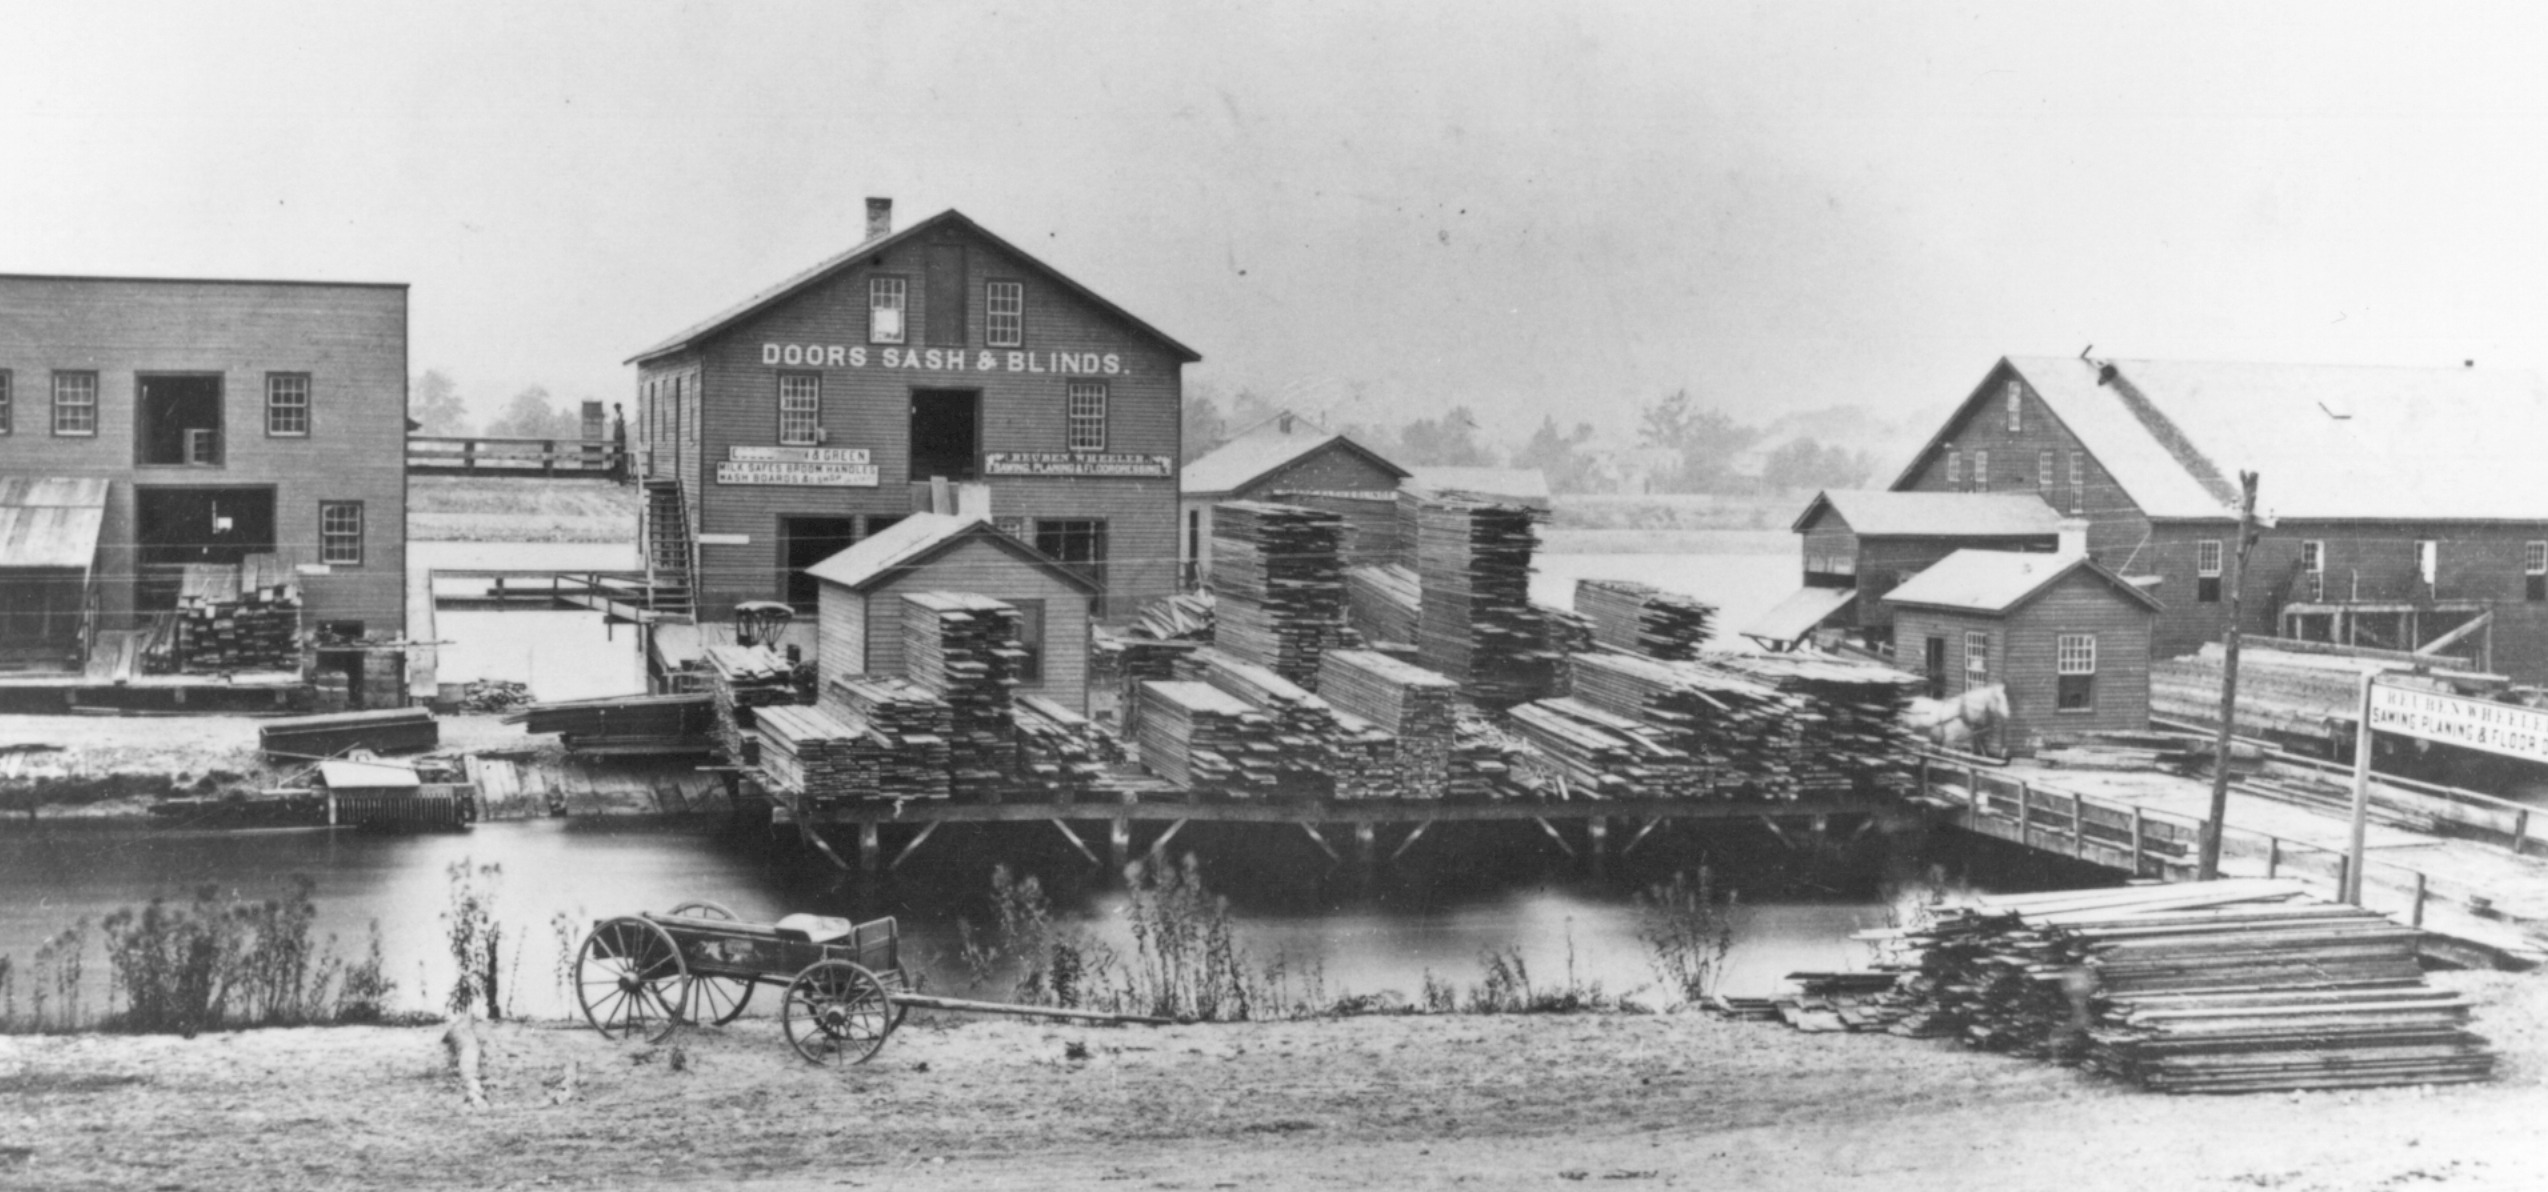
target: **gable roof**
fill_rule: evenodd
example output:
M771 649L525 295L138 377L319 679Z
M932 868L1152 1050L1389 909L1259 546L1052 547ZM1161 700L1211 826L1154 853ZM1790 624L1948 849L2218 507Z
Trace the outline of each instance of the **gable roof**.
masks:
M2535 444L2548 436L2548 387L2527 370L2218 363L2018 356L2006 358L1895 483L1906 484L1952 429L1963 424L2006 368L2018 375L2118 483L2144 515L2157 519L2235 518L2240 470L2259 473L2259 513L2280 519L2548 521L2548 470L2536 466Z
M1882 598L1889 603L2003 614L2023 604L2075 572L2085 571L2152 610L2160 606L2155 597L2084 555L1960 549L1897 587Z
M1988 493L1901 491L1826 490L1818 493L1790 528L1802 534L1823 509L1834 510L1859 537L2056 537L2063 516L2034 493Z
M1093 581L978 517L923 513L912 515L806 569L807 575L863 592L949 552L962 543L979 538L1094 596L1102 591Z
M1543 471L1537 468L1462 467L1457 466L1417 466L1410 469L1405 487L1436 493L1460 492L1516 500L1545 510L1551 504L1551 490Z
M637 363L689 348L849 268L864 259L881 254L940 229L961 228L1034 268L1040 275L1162 345L1184 362L1200 361L1199 354L1057 270L994 235L953 208L897 231L863 241L754 295L712 317L628 358L622 363Z
M1410 473L1344 434L1328 431L1306 418L1284 410L1260 422L1180 470L1180 493L1187 496L1215 495L1243 490L1280 470L1332 446L1360 456L1395 477L1405 479Z

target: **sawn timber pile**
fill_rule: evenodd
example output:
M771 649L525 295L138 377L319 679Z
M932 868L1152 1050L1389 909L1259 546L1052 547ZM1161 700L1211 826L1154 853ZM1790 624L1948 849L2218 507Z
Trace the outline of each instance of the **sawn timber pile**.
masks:
M1441 798L1453 793L1453 768L1459 685L1447 677L1372 651L1342 649L1324 654L1319 694L1336 708L1368 722L1394 737L1394 767L1398 797L1424 799Z
M1345 572L1348 625L1370 642L1413 645L1418 639L1421 581L1414 570L1398 564L1349 567Z
M1637 799L1694 798L1706 794L1707 774L1691 755L1661 742L1661 734L1637 721L1570 698L1539 701L1516 706L1507 713L1511 726L1558 766L1568 780L1567 794Z
M1340 554L1342 519L1334 514L1296 506L1236 500L1215 505L1210 584L1215 597L1215 646L1245 661L1265 665L1294 683L1316 683L1320 653L1331 645L1343 626L1345 588Z
M1878 663L1831 657L1727 652L1711 656L1710 663L1768 684L1798 700L1801 709L1790 763L1799 792L1807 794L1837 793L1866 788L1903 789L1911 782L1912 734L1902 720L1919 678Z
M1366 720L1338 710L1331 703L1264 667L1216 650L1200 650L1188 655L1180 667L1180 677L1206 683L1247 703L1273 721L1273 741L1282 748L1277 761L1277 794L1307 797L1375 798L1391 796L1395 790L1396 737Z
M905 673L915 685L948 705L952 797L963 799L995 799L1008 780L1007 770L1015 749L1011 713L1012 692L1025 654L1019 643L1021 620L1016 607L990 598L964 593L930 591L904 595L902 621Z
M1274 742L1274 722L1242 701L1205 683L1186 681L1150 681L1138 687L1141 709L1133 737L1143 764L1159 776L1188 791L1215 791L1235 796L1259 794L1279 783L1276 760L1281 748Z
M1460 682L1469 697L1496 709L1550 695L1557 657L1547 649L1547 635L1528 593L1538 511L1525 506L1486 503L1452 498L1430 499L1401 491L1401 504L1414 503L1417 569L1420 579L1418 644L1422 665Z
M756 724L756 708L797 703L793 666L780 654L766 646L711 645L704 652L715 713L714 732L722 752L729 761L742 765L746 757L746 739Z
M1576 655L1569 661L1574 698L1601 710L1648 724L1658 730L1660 743L1689 755L1715 794L1770 799L1795 799L1802 791L1797 757L1804 707L1801 699L1760 680L1703 664L1661 661L1619 653L1602 652Z
M189 564L183 569L172 640L174 668L196 673L299 669L301 599L296 572L272 553L249 554L241 565Z
M1016 783L1025 792L1066 803L1096 792L1113 764L1127 760L1120 739L1078 713L1047 697L1028 695L1015 697L1011 710L1017 746Z
M1664 660L1696 660L1709 639L1717 607L1694 598L1633 581L1588 579L1577 581L1573 610L1589 621L1595 642L1639 655Z

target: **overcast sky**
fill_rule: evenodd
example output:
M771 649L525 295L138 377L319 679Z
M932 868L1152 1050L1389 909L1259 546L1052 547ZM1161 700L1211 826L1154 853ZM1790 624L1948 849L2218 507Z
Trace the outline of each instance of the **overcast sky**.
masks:
M2002 353L2380 362L2541 365L2548 251L2548 6L2240 5L1393 4L1367 7L1284 3L419 5L12 5L0 94L0 272L396 280L413 283L412 364L450 370L483 412L533 382L563 397L629 398L629 354L860 238L863 196L891 195L903 223L954 206L1199 350L1189 381L1286 393L1345 419L1393 421L1468 403L1492 433L1519 437L1544 411L1624 429L1637 406L1681 386L1748 418L1848 402L1902 413L1959 399Z

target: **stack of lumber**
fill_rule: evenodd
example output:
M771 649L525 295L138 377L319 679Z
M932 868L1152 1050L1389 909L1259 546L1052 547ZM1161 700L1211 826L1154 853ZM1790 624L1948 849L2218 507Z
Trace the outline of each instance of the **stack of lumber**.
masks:
M1709 792L1708 774L1688 753L1663 743L1662 735L1636 719L1614 714L1572 698L1539 701L1515 706L1506 714L1513 728L1557 765L1567 780L1566 795L1596 794L1608 798L1696 798Z
M430 750L438 746L438 723L426 708L410 707L268 720L259 728L260 748L266 754L283 760L310 760L340 756L357 749L383 754Z
M1666 662L1624 654L1603 652L1577 655L1570 660L1573 697L1581 703L1658 729L1660 743L1689 755L1717 793L1792 800L1799 794L1797 754L1802 725L1800 701L1767 682L1699 663Z
M2494 1063L2484 1040L2467 1031L2469 1005L2461 996L2427 988L2417 957L2418 931L2359 908L2316 901L2297 882L2249 879L2108 890L1996 897L1935 912L1928 924L1897 934L1916 970L1899 987L1906 1011L1895 1033L1955 1036L1977 1046L2029 1055L2084 1058L2095 1070L2171 1092L2232 1092L2466 1082L2487 1079Z
M745 738L755 724L755 709L767 706L795 704L797 700L793 667L783 656L766 646L711 645L705 649L705 665L715 712L714 731L724 757L740 765L746 755Z
M1921 681L1915 676L1874 661L1816 655L1724 653L1710 659L1714 665L1771 685L1800 703L1790 765L1800 794L1844 793L1864 789L1904 789L1911 781L1913 737L1903 716Z
M1336 515L1341 521L1340 555L1346 567L1393 562L1404 553L1399 540L1396 489L1367 491L1345 490L1299 490L1277 489L1266 495L1272 500Z
M1341 519L1337 515L1296 506L1236 500L1215 505L1210 584L1215 600L1214 644L1243 660L1265 665L1294 682L1315 683L1320 655L1343 624L1344 586L1340 554Z
M1320 696L1340 710L1373 725L1393 738L1396 792L1400 797L1432 799L1452 795L1459 685L1446 677L1373 651L1341 650L1324 654L1319 685Z
M1273 741L1280 747L1275 794L1300 797L1378 798L1395 793L1395 737L1364 719L1339 711L1328 701L1269 669L1218 650L1199 650L1185 658L1179 677L1204 683L1233 696L1265 715L1274 725Z
M1642 656L1668 660L1695 660L1708 641L1717 608L1705 602L1634 581L1583 579L1577 581L1573 608L1590 622L1596 642Z
M2236 731L2245 735L2324 745L2347 740L2356 715L2362 674L2405 669L2397 664L2339 656L2298 653L2261 648L2252 639L2241 650ZM2224 664L2222 647L2212 643L2193 656L2154 661L2150 678L2152 716L2206 727L2218 725Z
M1158 641L1213 641L1215 627L1215 598L1207 591L1175 594L1147 604L1136 616L1130 628L1139 636Z
M1445 798L1455 800L1481 800L1517 794L1559 794L1557 779L1560 773L1554 762L1524 738L1496 722L1477 706L1463 702L1455 706L1453 743L1447 769Z
M949 707L929 692L901 679L852 676L829 681L819 707L825 727L849 730L820 739L837 742L845 765L854 760L861 786L836 788L827 793L836 797L941 798L950 795ZM769 734L764 731L763 767L768 767ZM775 709L761 709L758 717L765 725Z
M1181 789L1243 795L1257 793L1278 783L1273 722L1240 700L1205 683L1173 680L1145 682L1138 690L1142 708L1134 738L1142 764Z
M948 704L950 742L956 765L951 778L955 798L995 798L1007 781L1005 767L1014 752L1011 695L1024 654L1019 642L1021 620L1015 607L990 598L966 593L918 592L903 596L902 624L905 670L912 682Z
M271 553L247 555L241 565L191 564L184 568L174 622L173 649L177 666L185 671L203 673L255 670L298 670L301 597L294 572Z
M1344 573L1348 625L1370 641L1413 644L1418 637L1420 579L1412 568L1391 564L1348 568Z
M714 748L718 717L713 695L707 693L675 695L607 697L526 705L503 717L503 722L522 724L529 733L558 733L568 749L620 753L669 753L702 752Z
M1094 795L1113 764L1126 759L1121 741L1078 713L1043 696L1020 695L1013 702L1011 710L1016 742L1016 784L1029 795L1064 803Z
M880 768L886 752L863 725L851 718L821 707L783 705L764 708L757 714L753 735L757 740L758 769L766 782L777 791L802 798L809 807L819 809L872 794L880 785Z
M1402 492L1402 502L1415 501L1417 571L1420 579L1418 642L1421 663L1460 682L1471 698L1495 708L1549 695L1557 659L1546 650L1546 631L1528 597L1537 511L1528 507L1455 498L1421 498Z

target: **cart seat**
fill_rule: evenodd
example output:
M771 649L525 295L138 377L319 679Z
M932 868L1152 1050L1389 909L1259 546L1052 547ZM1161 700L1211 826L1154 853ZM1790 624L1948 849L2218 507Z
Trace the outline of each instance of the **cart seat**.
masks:
M773 926L781 937L812 943L826 943L850 937L856 926L850 919L799 913L793 913L778 919Z

